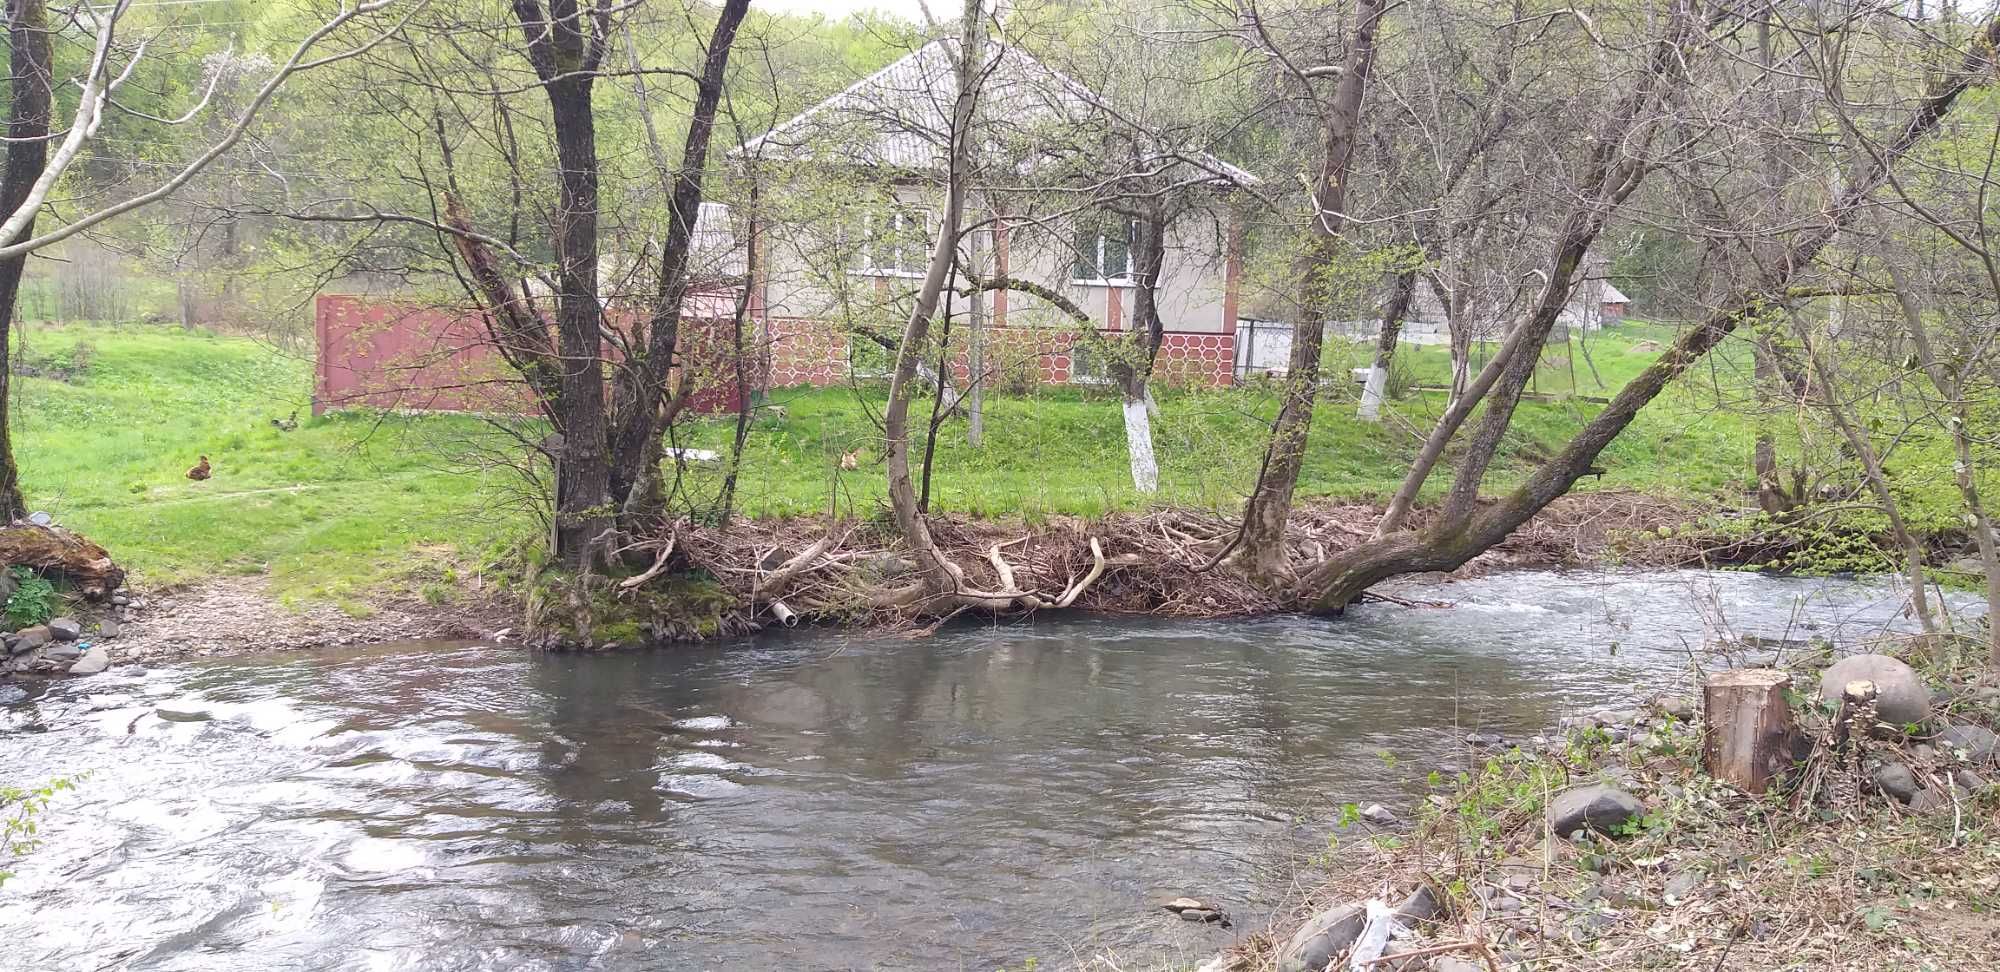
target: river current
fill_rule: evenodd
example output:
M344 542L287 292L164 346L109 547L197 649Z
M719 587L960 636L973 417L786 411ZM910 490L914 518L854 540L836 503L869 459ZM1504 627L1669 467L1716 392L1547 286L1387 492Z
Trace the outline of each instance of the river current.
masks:
M1324 842L1344 801L1405 803L1423 770L1462 756L1468 730L1533 733L1567 714L1690 685L1705 644L1723 635L1854 643L1898 623L1895 594L1880 584L1689 572L1638 574L1520 572L1408 591L1452 607L1361 606L1342 619L1196 623L1080 618L952 628L931 637L797 631L691 650L609 656L536 656L514 648L424 643L227 658L108 673L32 691L0 685L0 783L76 779L39 820L42 842L0 887L0 969L968 969L1055 967L1107 954L1123 968L1200 960L1289 905L1294 868ZM1180 922L1157 906L1180 893L1214 900L1237 916L1234 929Z

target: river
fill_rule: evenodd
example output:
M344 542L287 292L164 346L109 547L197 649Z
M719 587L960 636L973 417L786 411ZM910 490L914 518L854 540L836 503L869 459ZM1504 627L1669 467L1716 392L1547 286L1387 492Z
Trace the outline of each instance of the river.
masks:
M1893 594L1879 585L1692 572L1636 574L1519 572L1405 592L1452 601L1444 610L1365 605L1343 619L1192 623L1082 617L951 629L929 638L800 631L686 651L557 658L467 644L405 644L207 660L55 684L31 694L0 685L0 782L24 786L58 776L81 777L41 820L44 841L0 888L0 969L998 969L1036 958L1044 969L1107 953L1124 968L1205 958L1285 905L1295 863L1322 844L1342 801L1406 802L1421 771L1461 752L1468 729L1533 732L1571 711L1635 700L1685 681L1704 642L1718 632L1853 642L1895 622ZM1214 899L1238 917L1233 930L1178 922L1157 904L1179 893Z

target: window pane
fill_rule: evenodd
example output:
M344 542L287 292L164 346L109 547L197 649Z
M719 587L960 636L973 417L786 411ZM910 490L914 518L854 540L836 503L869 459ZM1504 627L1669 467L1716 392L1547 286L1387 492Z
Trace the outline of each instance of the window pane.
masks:
M1092 280L1099 276L1096 264L1099 239L1095 226L1087 220L1078 226L1073 239L1073 255L1072 278L1076 280Z
M1103 240L1103 277L1109 279L1126 277L1129 273L1130 251L1129 234L1129 225L1107 232Z

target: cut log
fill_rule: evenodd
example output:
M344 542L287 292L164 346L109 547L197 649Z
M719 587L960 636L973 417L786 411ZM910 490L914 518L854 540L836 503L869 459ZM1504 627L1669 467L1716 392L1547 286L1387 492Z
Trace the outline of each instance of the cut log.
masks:
M112 562L105 548L62 528L20 524L0 529L0 565L29 567L41 573L57 575L67 580L91 600L101 599L123 584L125 572Z
M1738 669L1714 675L1704 685L1704 766L1709 775L1751 793L1762 793L1791 765L1798 731L1784 693L1791 676L1776 669Z

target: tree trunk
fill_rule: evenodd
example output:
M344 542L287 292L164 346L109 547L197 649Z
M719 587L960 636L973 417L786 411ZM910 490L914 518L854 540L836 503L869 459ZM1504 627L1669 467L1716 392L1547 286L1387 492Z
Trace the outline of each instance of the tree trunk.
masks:
M0 212L12 212L24 202L45 167L52 99L52 48L44 0L13 0L8 5L8 29L12 76L11 103L4 175L0 175ZM0 260L0 524L10 523L26 516L11 440L11 368L7 367L8 348L27 259L26 253ZM7 243L33 237L32 217L16 236Z
M1903 554L1906 575L1912 585L1911 605L1924 634L1935 634L1936 625L1929 607L1923 549L1909 529L1881 464L1879 456L1868 436L1852 419L1840 402L1835 374L1822 349L1816 345L1800 314L1787 310L1788 316L1821 388L1827 413L1863 465L1864 479L1889 523L1893 539Z
M932 320L954 270L971 159L971 121L976 103L977 66L983 49L981 0L966 0L956 71L958 88L955 98L947 166L946 206L929 264L900 341L883 420L886 453L887 492L896 524L919 567L926 595L949 594L962 587L960 574L940 553L931 535L917 495L910 468L909 410ZM938 394L945 394L942 382Z
M648 497L630 495L657 477L646 473L647 462L657 462L657 446L650 453L645 444L662 436L662 416L670 420L680 409L670 406L662 410L676 356L691 253L704 194L704 175L723 92L724 77L739 27L747 11L750 0L724 0L707 46L702 72L698 78L680 165L675 173L655 292L644 331L634 335L636 360L626 362L617 370L616 414L612 416L608 485L626 499L625 508L650 515L658 511ZM688 383L682 397L693 389L693 382Z
M556 140L558 171L558 198L554 221L558 283L557 316L560 397L555 412L564 441L557 486L557 556L571 568L586 566L591 544L612 524L612 495L608 455L601 327L602 309L598 297L598 193L599 167L596 149L591 75L571 72L545 84Z
M1775 515L1790 511L1799 502L1787 492L1782 482L1776 456L1775 438L1769 430L1760 427L1757 433L1753 453L1753 470L1757 483L1758 505L1765 513ZM1768 340L1760 336L1753 344L1753 385L1759 424L1777 400L1772 392L1779 382L1780 370L1774 361L1775 351Z
M1163 323L1158 312L1158 284L1164 261L1166 219L1160 205L1145 205L1136 219L1131 251L1134 284L1133 323L1130 339L1135 354L1133 360L1114 358L1111 370L1120 390L1130 469L1135 490L1148 495L1158 492L1158 468L1150 423L1157 410L1150 392L1150 380L1164 336Z
M1398 275L1395 286L1384 310L1369 374L1356 415L1364 421L1375 422L1380 420L1380 409L1385 397L1387 378L1403 322L1413 301L1417 278L1416 271L1408 270Z
M974 287L968 297L968 331L967 338L969 387L967 393L967 442L973 448L982 448L984 440L985 337L986 323L986 291ZM970 234L966 242L967 257L974 279L982 279L986 273L981 243L983 234L976 231Z
M1247 503L1237 556L1250 581L1270 591L1285 589L1292 579L1285 547L1285 532L1310 430L1318 390L1321 352L1325 331L1335 312L1334 271L1342 251L1345 204L1368 76L1375 56L1375 40L1385 0L1359 0L1347 55L1322 127L1322 163L1312 190L1312 223L1309 242L1294 267L1301 284L1301 318L1295 330L1285 390L1270 435L1263 466Z
M1799 734L1785 695L1791 676L1776 669L1744 669L1719 673L1704 682L1703 764L1707 775L1752 794L1764 793L1794 761L1794 744Z

